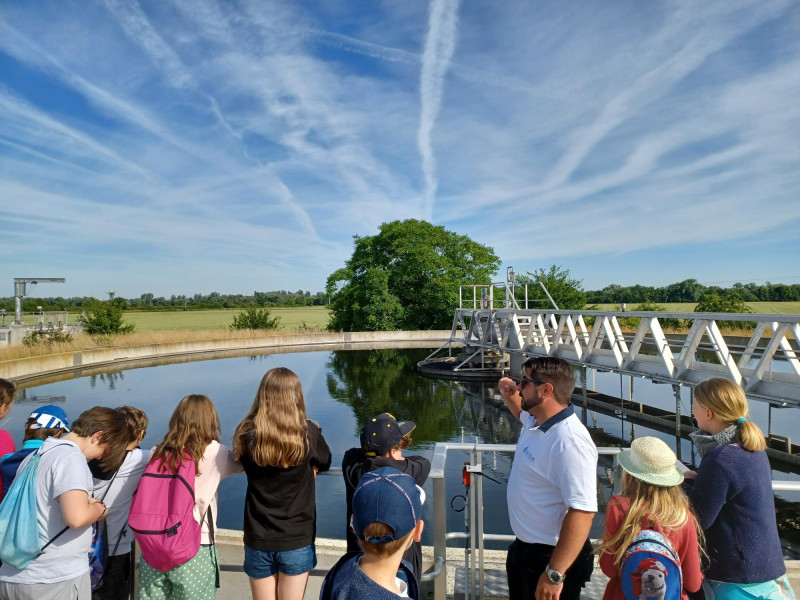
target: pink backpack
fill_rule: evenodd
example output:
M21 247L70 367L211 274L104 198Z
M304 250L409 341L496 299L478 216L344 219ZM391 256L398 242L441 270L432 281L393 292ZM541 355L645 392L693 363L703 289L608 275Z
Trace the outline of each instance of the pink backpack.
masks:
M172 475L160 461L151 461L142 476L132 500L128 523L141 550L142 556L147 564L160 571L166 571L185 563L197 554L201 540L201 524L196 522L194 517L195 497L195 462L186 454L177 473Z

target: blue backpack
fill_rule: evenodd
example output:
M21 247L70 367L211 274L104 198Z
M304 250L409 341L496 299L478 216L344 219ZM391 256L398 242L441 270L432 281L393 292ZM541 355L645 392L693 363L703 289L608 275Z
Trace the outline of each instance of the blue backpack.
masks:
M90 576L92 591L97 591L101 585L105 576L109 552L109 545L107 524L105 520L100 520L93 523L92 528L93 536L89 554ZM103 502L115 479L119 471L118 467L112 477L106 489L100 499ZM114 548L114 553L124 532L124 526L120 533Z
M636 535L626 551L621 564L620 572L622 591L626 600L680 600L682 589L682 574L680 558L670 542L664 534L652 529L643 529Z
M43 546L41 544L38 523L38 506L35 481L41 454L39 450L31 455L25 466L17 475L0 505L0 560L18 569L23 569L44 552L45 548L67 531L69 527L63 529Z

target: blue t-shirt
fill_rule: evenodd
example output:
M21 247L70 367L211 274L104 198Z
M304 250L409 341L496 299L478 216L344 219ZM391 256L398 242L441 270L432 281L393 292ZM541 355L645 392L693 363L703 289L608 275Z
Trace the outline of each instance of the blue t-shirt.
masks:
M373 600L397 600L401 595L392 593L371 579L364 573L359 564L359 560L363 556L363 552L349 552L342 557L328 573L323 582L320 593L320 600L362 600L366 598ZM418 600L419 596L418 584L409 563L402 561L398 575L406 575L408 597L412 600Z

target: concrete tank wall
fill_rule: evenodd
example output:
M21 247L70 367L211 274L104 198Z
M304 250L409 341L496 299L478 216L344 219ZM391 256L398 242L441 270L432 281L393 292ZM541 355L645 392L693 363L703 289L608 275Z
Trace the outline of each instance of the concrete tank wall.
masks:
M66 374L72 371L82 372L78 376L88 370L96 372L113 367L149 361L154 364L150 359L168 359L164 362L180 362L246 354L272 349L322 350L337 346L344 346L353 349L375 347L385 344L407 344L419 347L440 345L450 338L450 330L431 331L341 332L326 332L299 334L273 335L256 338L199 340L135 346L116 346L89 348L79 351L0 361L0 378L10 379L20 383Z

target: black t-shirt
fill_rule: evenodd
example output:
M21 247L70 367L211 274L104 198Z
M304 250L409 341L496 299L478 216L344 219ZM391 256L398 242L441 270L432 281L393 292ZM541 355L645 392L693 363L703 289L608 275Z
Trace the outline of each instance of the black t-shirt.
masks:
M316 527L315 490L314 466L320 471L329 470L331 463L331 453L318 425L311 420L307 421L309 440L309 451L301 465L285 468L257 465L247 453L241 457L241 463L248 479L244 519L244 543L251 548L263 551L283 551L296 550L314 542Z
M431 465L429 460L423 457L414 455L405 457L401 460L396 460L390 457L367 457L362 448L352 448L345 453L342 463L342 468L346 491L347 514L346 521L346 535L348 552L362 550L356 537L350 526L350 521L352 514L352 501L354 492L364 473L370 472L383 467L392 467L413 477L418 486L422 486L430 473ZM404 555L405 559L411 563L416 577L420 578L422 565L421 550L421 545L415 542Z

